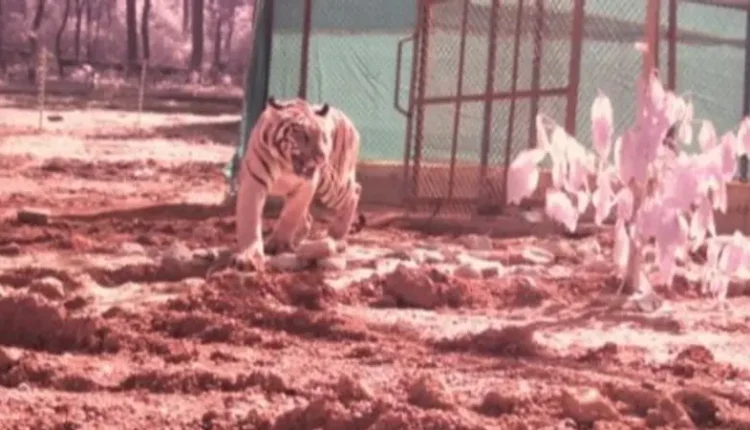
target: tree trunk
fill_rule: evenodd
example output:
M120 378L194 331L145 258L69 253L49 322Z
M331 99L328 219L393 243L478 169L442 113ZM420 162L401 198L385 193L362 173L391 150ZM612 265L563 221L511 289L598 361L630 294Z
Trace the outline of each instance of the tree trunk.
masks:
M0 0L0 72L4 72L6 68L5 58L4 53L4 41L3 37L4 23L4 12L3 8L4 4L4 0Z
M116 9L117 5L116 0L109 0L107 1L108 7L106 7L107 13L107 21L109 27L113 24L113 11Z
M213 52L213 67L218 77L218 73L221 67L222 40L223 14L220 10L216 13L214 41Z
M61 22L56 35L55 44L55 54L57 59L58 65L58 72L60 77L64 76L63 75L62 56L62 37L66 29L70 12L71 0L65 0L64 10Z
M182 20L182 30L184 35L187 35L190 30L190 22L191 18L190 13L190 4L191 0L183 0L183 4L182 13L183 11Z
M141 66L144 67L146 62L148 62L150 55L149 23L151 4L151 0L144 0L142 12L141 23L142 48L144 61L144 65Z
M95 55L98 49L98 45L100 33L101 23L103 15L103 9L108 8L108 4L103 0L98 0L95 16L94 33L93 37L92 44L88 52L88 60L89 62L93 61Z
M85 4L85 0L76 0L76 11L75 9L76 17L74 33L74 55L77 62L80 58L81 38L82 23L83 13Z
M87 62L91 62L91 53L90 55L92 41L93 11L92 0L85 0L85 44L86 56Z
M138 47L137 34L136 11L136 7L135 0L126 0L126 17L127 39L127 69L128 73L131 73L135 67L138 61Z
M204 36L203 32L204 20L204 0L193 0L192 7L192 51L190 63L191 70L199 70L202 64L204 47Z
M39 30L44 16L45 6L46 0L38 0L34 18L33 18L31 31L29 36L29 40L31 57L31 61L28 72L28 78L30 83L37 83L36 68L40 52L39 46L40 40Z
M226 21L227 27L227 32L226 39L224 47L224 51L227 55L231 56L232 41L235 28L235 15L237 7L237 2L232 2L230 10L228 12Z

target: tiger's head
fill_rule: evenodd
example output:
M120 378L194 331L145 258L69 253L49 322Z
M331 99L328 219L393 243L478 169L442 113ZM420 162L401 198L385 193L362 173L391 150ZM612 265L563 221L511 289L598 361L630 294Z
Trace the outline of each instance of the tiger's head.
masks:
M282 155L284 159L288 160L295 175L310 180L314 175L328 160L331 150L331 122L329 117L330 105L315 106L299 98L279 102L272 97L268 99L266 109L271 113L278 125L274 130L275 136L268 136Z

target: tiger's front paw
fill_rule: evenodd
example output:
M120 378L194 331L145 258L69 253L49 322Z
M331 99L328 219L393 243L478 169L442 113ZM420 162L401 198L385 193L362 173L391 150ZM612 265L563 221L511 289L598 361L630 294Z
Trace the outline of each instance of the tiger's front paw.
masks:
M234 256L231 263L232 267L240 271L256 271L261 272L265 270L265 257L262 244L259 242L249 246Z
M367 224L367 220L364 214L359 213L355 222L353 222L349 230L348 234L353 235L359 233L364 230Z
M281 237L280 235L272 234L270 238L266 242L264 246L265 250L268 255L276 255L288 252L294 251L294 246L293 246L291 238Z

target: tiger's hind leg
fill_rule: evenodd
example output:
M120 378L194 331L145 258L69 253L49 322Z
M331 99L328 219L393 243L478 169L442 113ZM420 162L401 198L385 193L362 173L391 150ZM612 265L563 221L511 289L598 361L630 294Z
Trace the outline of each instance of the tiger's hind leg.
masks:
M286 197L281 213L271 234L265 244L266 253L271 254L275 254L292 251L295 248L296 242L301 233L306 235L310 231L304 232L308 228L308 218L310 205L313 199L315 187L315 181L303 183L293 194Z

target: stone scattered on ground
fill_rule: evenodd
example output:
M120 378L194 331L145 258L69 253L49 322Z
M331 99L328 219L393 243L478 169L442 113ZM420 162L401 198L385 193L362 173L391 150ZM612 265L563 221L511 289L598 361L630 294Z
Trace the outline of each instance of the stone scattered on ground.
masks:
M431 375L426 375L419 378L411 384L408 390L408 400L411 404L426 409L452 409L455 405L455 401L453 396L443 382Z
M9 243L0 246L0 255L5 256L16 256L21 254L21 249L20 245L14 242Z
M50 276L45 277L34 280L29 286L29 290L30 292L39 294L50 300L59 300L65 297L65 291L64 284L57 278Z
M561 396L561 403L564 415L574 420L579 423L592 423L598 421L610 421L618 418L620 414L613 404L611 400L601 394L598 390L591 388L585 388L583 389L563 389Z
M482 236L474 234L461 237L460 241L467 249L472 250L479 250L488 251L493 249L493 245L491 239L487 236Z
M17 348L11 347L0 347L0 372L3 372L21 361L23 355L23 351Z
M48 225L51 215L51 211L47 209L41 208L33 208L32 207L20 209L17 213L17 220L21 223L33 225Z
M285 253L282 253L275 255L269 257L266 263L268 267L281 272L289 272L301 270L307 266L307 262L294 253L289 252Z
M301 241L296 250L296 254L300 259L314 261L322 260L336 255L339 251L340 247L334 239L330 238L324 238L317 240L305 240Z

